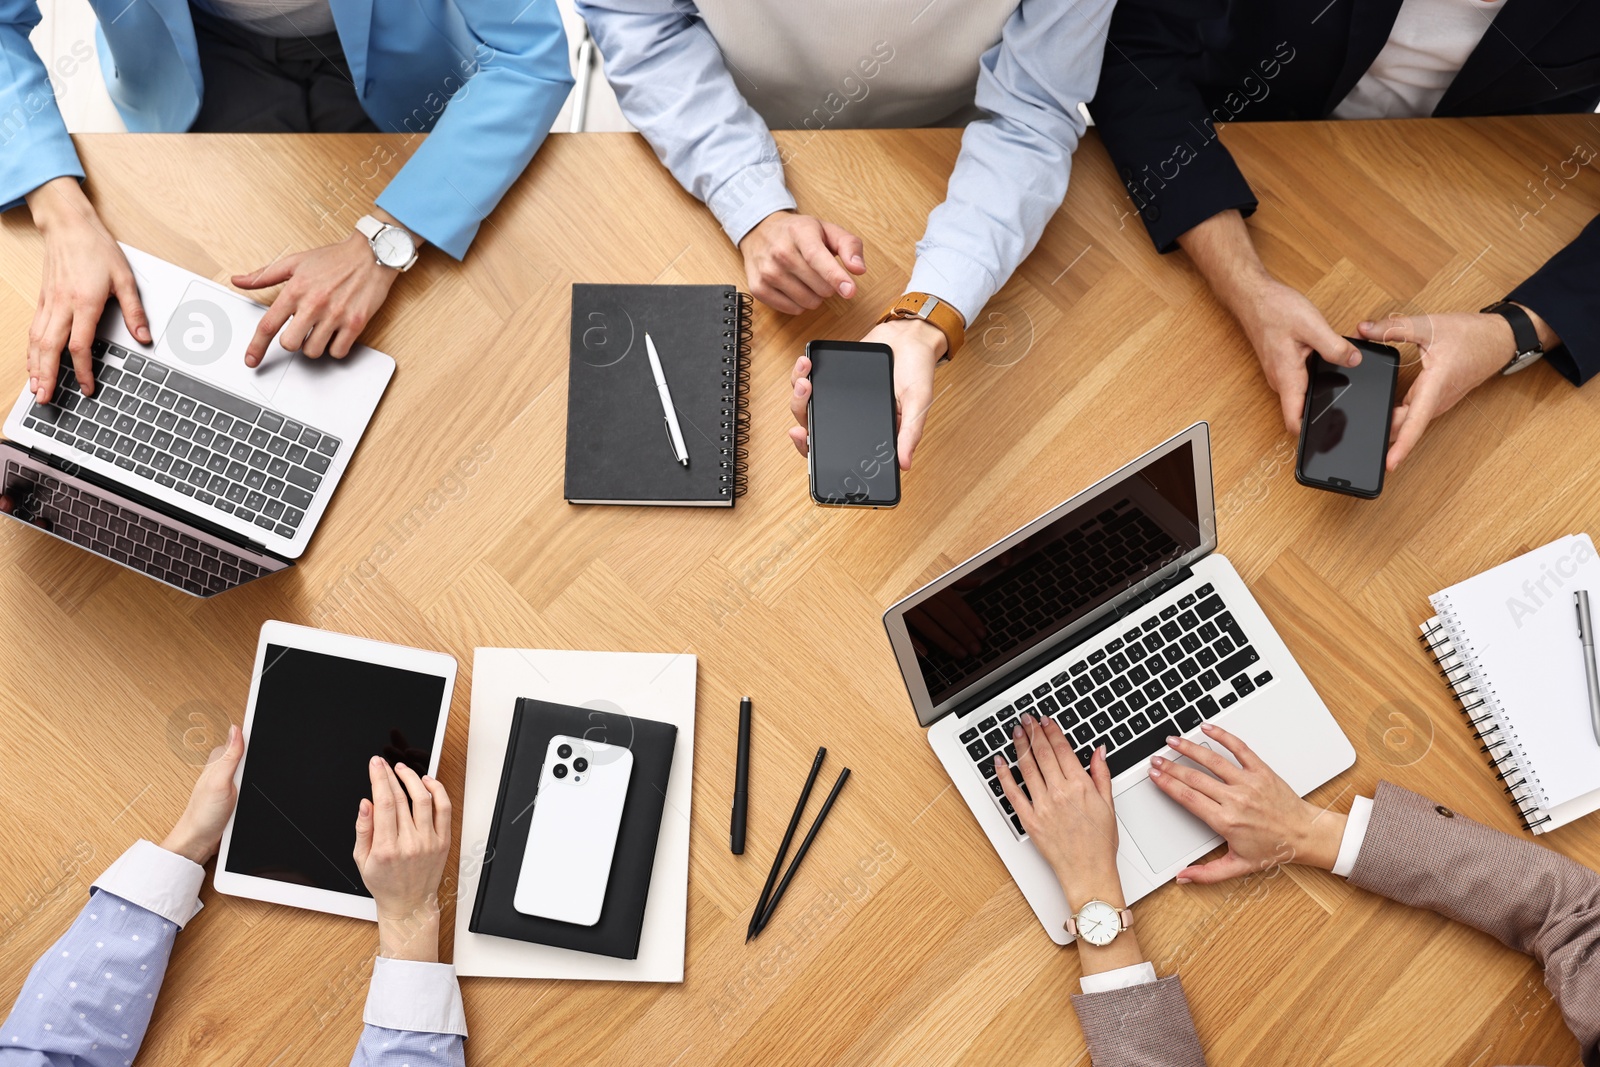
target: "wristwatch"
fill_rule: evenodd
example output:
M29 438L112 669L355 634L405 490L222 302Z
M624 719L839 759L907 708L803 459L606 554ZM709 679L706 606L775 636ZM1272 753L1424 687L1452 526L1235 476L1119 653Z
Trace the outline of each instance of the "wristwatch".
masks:
M947 338L947 350L940 362L947 360L963 345L965 328L964 319L956 309L946 302L930 294L914 292L902 295L878 320L879 324L899 319L922 319L939 329Z
M1492 313L1502 315L1511 326L1516 351L1513 357L1499 372L1503 375L1510 375L1529 366L1543 357L1545 353L1539 341L1536 328L1526 311L1517 305L1508 301L1500 301L1481 309L1480 313Z
M356 221L356 230L367 238L378 264L402 272L409 270L418 259L416 244L409 232L402 227L385 223L369 215L364 215Z
M1127 908L1118 909L1105 901L1094 899L1085 903L1076 914L1069 917L1064 926L1069 935L1082 938L1090 944L1099 947L1109 945L1122 931L1132 928L1132 911Z

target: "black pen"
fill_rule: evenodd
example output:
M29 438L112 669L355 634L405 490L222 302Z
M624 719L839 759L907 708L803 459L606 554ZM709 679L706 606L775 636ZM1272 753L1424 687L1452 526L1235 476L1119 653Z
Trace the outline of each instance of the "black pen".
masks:
M768 901L768 897L777 879L795 830L803 813L826 753L826 747L819 747L807 778L776 855L747 930L747 942L754 937Z
M730 847L733 854L742 855L744 851L747 807L749 748L752 702L747 695L740 700L736 764L736 773L730 827Z
M836 799L850 775L850 770L847 766L841 773L821 808L809 831L796 854L795 858L779 885L755 930L755 935L759 935L767 924L830 811Z

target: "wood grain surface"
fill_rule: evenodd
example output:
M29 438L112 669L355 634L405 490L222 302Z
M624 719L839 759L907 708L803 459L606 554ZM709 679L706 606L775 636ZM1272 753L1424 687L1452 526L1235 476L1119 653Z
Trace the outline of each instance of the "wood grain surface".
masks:
M243 713L259 623L276 618L452 652L462 665L439 777L460 798L475 645L693 652L700 657L687 968L681 987L464 979L471 1061L480 1064L1065 1064L1088 1060L1068 1000L1080 976L1075 952L1050 943L948 782L914 720L879 620L886 605L1194 420L1211 422L1221 542L1358 750L1357 765L1315 795L1339 809L1386 777L1511 832L1518 824L1413 636L1430 592L1555 537L1597 526L1600 391L1575 389L1546 367L1490 383L1437 423L1374 503L1297 487L1292 442L1244 338L1181 256L1156 255L1092 133L1077 154L1069 196L1037 249L971 328L967 350L939 372L929 429L896 511L823 510L808 502L805 467L786 438L789 367L808 338L860 336L901 287L960 144L958 131L779 133L799 204L862 235L869 269L858 296L793 320L761 308L755 318L749 494L731 511L573 507L562 502L569 285L575 281L744 283L740 258L712 219L631 135L554 135L460 264L428 251L366 334L400 367L300 567L204 603L9 523L0 525L0 770L8 830L0 868L0 996L5 999L77 910L92 879L137 836L159 839L177 816L204 755ZM1165 887L1139 904L1141 941L1162 973L1181 972L1213 1064L1572 1064L1576 1050L1531 961L1468 929L1374 898L1322 873L1290 868L1237 884ZM1593 115L1552 118L1231 125L1223 134L1262 200L1251 226L1270 270L1312 296L1338 330L1391 311L1472 310L1502 296L1600 211L1600 176L1563 162L1600 139ZM109 136L78 137L96 206L119 239L215 279L345 235L411 148L402 137ZM343 1063L357 1039L375 935L367 924L216 895L207 884L204 910L179 939L142 1063ZM743 928L816 745L855 774L768 932L747 946ZM0 380L23 386L25 336L39 290L41 243L23 211L0 220L0 333L13 353ZM756 697L747 855L727 853L737 700ZM1541 840L1582 862L1600 863L1600 821L1586 820Z

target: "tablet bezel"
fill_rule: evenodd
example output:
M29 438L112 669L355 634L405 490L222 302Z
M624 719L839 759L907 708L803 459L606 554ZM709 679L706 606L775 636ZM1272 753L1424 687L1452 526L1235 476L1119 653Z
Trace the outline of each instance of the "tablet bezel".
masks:
M235 790L240 789L249 758L249 745L267 648L271 645L316 652L351 660L414 671L446 679L437 726L431 747L427 773L436 775L445 734L458 664L453 656L277 621L266 621L261 628L243 727L245 751L234 776ZM373 898L236 873L226 870L236 812L231 814L224 831L211 882L218 893L372 921L376 921L376 906ZM354 847L354 812L347 821L351 828L350 845Z

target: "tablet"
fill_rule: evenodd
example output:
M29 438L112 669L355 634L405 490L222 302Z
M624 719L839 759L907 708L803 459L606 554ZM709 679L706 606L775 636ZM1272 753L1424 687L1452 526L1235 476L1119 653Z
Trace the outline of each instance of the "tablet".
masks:
M217 892L375 921L377 912L353 859L354 829L360 799L370 796L369 762L375 754L410 766L419 774L436 774L457 667L454 657L270 620L262 625L243 730L246 750L234 777L239 799L222 839L213 880Z

